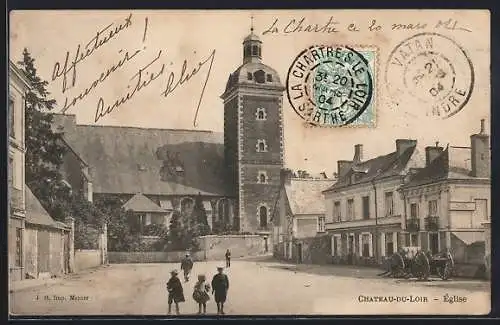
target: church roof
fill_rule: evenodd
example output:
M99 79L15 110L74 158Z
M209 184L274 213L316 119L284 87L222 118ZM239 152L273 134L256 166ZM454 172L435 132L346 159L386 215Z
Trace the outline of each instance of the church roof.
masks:
M200 131L173 129L149 129L145 128L89 125L77 125L74 121L74 116L54 114L54 128L60 132L64 132L63 138L68 145L89 167L94 193L125 194L142 193L146 195L191 195L230 196L224 181L224 158L223 135L212 131ZM67 121L73 119L73 124Z
M145 212L162 213L166 213L167 211L159 206L141 193L137 193L128 201L122 206L126 210L130 210L136 212Z
M242 65L232 73L230 74L227 82L225 91L228 91L237 85L265 87L274 88L278 90L285 90L281 82L279 75L276 70L260 62L249 62ZM268 81L267 75L264 83L257 83L254 77L254 73L260 70L264 72L266 76L267 74L271 75L272 81ZM249 79L249 74L252 74L252 79Z
M261 42L259 37L255 34L254 35L253 30L249 35L245 37L244 42L251 41L257 41Z

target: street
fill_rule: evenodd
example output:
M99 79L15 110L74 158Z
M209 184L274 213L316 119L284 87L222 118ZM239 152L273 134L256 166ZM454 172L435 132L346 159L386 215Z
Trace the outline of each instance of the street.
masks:
M268 258L233 260L230 268L225 270L229 277L230 285L225 311L227 315L278 315L405 314L487 314L490 309L490 283L476 280L456 279L445 281L439 279L423 282L378 277L380 270L367 268L356 269L342 266L295 265L282 263ZM166 282L172 269L180 270L180 264L114 264L94 271L73 275L46 285L15 290L10 295L10 308L12 313L18 315L153 315L166 316L167 306ZM223 261L196 262L189 283L183 283L186 302L181 304L181 315L195 315L198 308L191 295L198 274L205 274L210 282L218 265L224 265ZM207 315L216 315L216 306L212 296L207 307Z

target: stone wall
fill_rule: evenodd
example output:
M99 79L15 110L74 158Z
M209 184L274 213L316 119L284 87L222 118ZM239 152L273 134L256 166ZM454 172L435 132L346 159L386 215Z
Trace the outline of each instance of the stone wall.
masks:
M266 237L258 235L226 235L224 236L211 235L207 236L199 237L200 250L204 252L206 260L211 260L224 259L226 250L230 249L232 258L262 255L267 254L272 252L273 246L272 248L271 236ZM267 252L266 249L266 239L267 237Z
M309 264L332 264L331 247L331 241L330 236L323 235L321 236L311 237L298 240L296 241L302 245L302 263Z
M115 264L124 263L180 263L181 259L185 256L186 251L179 251L177 252L108 252L109 263ZM205 256L203 251L199 252L191 252L190 254L191 258L195 261L201 261L205 259Z
M101 265L101 254L100 250L96 249L97 250L75 250L74 259L75 267L75 271L77 272L88 269L97 267Z

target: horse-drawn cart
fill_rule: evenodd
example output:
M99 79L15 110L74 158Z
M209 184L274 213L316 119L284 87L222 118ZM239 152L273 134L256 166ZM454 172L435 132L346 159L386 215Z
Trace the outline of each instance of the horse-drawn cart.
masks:
M394 253L389 260L389 265L388 275L398 278L410 278L415 277L421 280L427 280L431 274L439 276L441 279L446 280L450 278L453 272L454 266L454 261L451 253L447 251L434 255L429 252L422 251L420 247L402 247L399 252Z

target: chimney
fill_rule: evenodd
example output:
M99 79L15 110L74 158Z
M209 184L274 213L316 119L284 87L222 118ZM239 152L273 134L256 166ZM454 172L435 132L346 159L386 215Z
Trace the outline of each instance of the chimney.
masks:
M356 144L354 147L355 151L353 161L356 162L361 162L363 159L363 145L361 144Z
M473 177L488 178L490 177L490 159L489 136L485 132L485 121L486 120L482 119L480 133L478 134L471 135L471 165L472 173L471 173Z
M439 141L438 143L437 141L435 146L429 146L425 148L426 162L426 166L429 166L431 162L435 159L443 152L444 148L439 146Z
M397 139L396 142L396 149L398 156L402 155L408 148L416 146L417 142L417 140L405 139Z
M291 184L291 180L293 177L293 171L289 169L282 169L280 173L281 180L281 184L284 185L289 185Z
M327 174L326 176L326 172L321 172L320 174L322 179L328 179Z
M344 160L340 160L338 161L337 162L337 173L339 178L343 176L349 169L353 162L353 161Z

